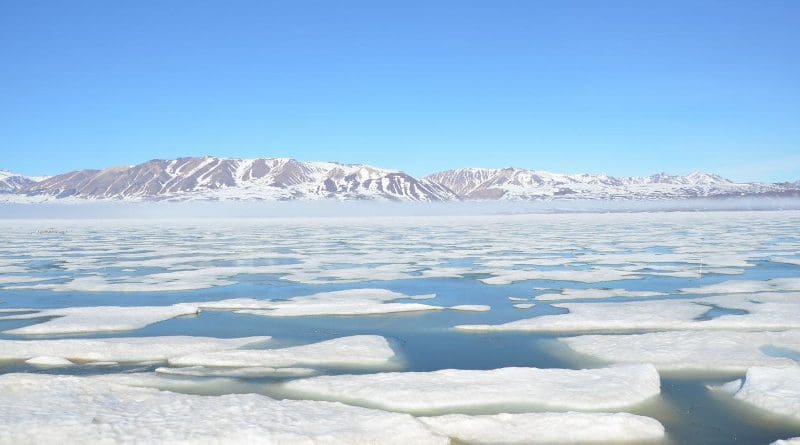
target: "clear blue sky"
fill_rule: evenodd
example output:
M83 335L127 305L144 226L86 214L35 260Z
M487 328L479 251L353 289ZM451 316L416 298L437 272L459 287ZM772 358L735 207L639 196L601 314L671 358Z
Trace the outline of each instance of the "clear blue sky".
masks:
M53 174L75 169L131 164L153 159L205 154L233 157L289 156L304 160L332 160L403 169L416 176L453 167L510 165L552 171L642 175L657 172L715 171L734 179L772 181L800 178L800 0L648 1L346 1L173 1L68 1L0 0L0 168L27 174Z

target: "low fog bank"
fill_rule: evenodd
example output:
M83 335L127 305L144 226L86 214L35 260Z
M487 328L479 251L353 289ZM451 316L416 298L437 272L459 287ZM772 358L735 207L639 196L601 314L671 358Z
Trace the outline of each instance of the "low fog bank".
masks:
M567 200L512 202L503 201L483 202L411 203L406 202L340 201L232 202L195 201L191 202L85 202L25 204L15 203L0 203L0 219L53 219L124 218L242 218L303 217L437 216L569 213L617 213L695 211L737 211L800 210L800 198L760 198L740 198L644 201L624 200Z

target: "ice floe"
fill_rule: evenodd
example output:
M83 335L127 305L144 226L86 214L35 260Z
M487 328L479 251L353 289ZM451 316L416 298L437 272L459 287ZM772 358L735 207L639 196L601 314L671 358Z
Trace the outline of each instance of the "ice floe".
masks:
M795 445L800 444L800 437L794 437L796 438L785 439L776 441L771 443L770 445Z
M447 307L447 309L459 311L476 312L485 312L491 310L491 307L487 305L457 305L453 306Z
M644 442L661 440L665 435L664 427L657 420L647 417L625 413L612 413L550 412L546 413L534 413L482 415L471 416L462 414L454 414L432 417L424 417L418 418L435 431L466 443L507 445L524 444L567 444Z
M534 300L548 301L572 299L600 299L616 297L638 298L664 295L664 293L648 291L631 291L623 289L562 289L560 293L547 293L536 296Z
M444 307L419 303L393 302L399 299L421 297L430 298L430 295L412 296L384 289L365 288L316 293L311 295L294 297L286 300L233 299L214 302L198 303L201 308L210 309L235 310L239 313L279 317L298 316L331 315L363 315L438 310Z
M607 268L608 269L576 270L523 270L501 269L489 271L494 276L487 278L481 279L482 283L496 285L504 285L526 280L545 280L562 281L589 282L589 283L641 278L641 276L631 271Z
M731 393L735 399L740 400L753 406L776 415L786 416L796 420L800 420L800 367L796 366L788 367L755 367L748 369L744 380L735 381L718 388L724 391Z
M26 360L39 356L48 356L61 358L76 362L116 362L120 363L165 362L171 357L180 356L195 352L206 352L222 350L234 350L241 347L270 340L270 337L254 337L227 339L187 336L164 336L162 337L141 337L119 338L85 339L23 340L0 340L0 360Z
M156 373L168 375L199 377L252 378L275 377L306 377L318 372L310 368L281 368L252 366L236 368L223 367L189 366L187 367L160 367L155 370Z
M25 363L35 367L49 368L54 367L60 367L71 366L75 364L68 360L61 357L45 356L35 356L25 361Z
M758 295L738 296L732 295L699 299L681 299L623 302L561 303L552 306L567 309L569 313L554 315L547 315L495 325L458 325L456 329L467 331L525 331L548 332L621 332L659 330L761 330L800 328L800 299L789 298L780 294L767 293ZM717 308L736 310L743 313L726 313L713 317L705 317L706 313Z
M651 363L660 371L701 372L719 372L728 373L743 372L753 366L789 366L796 363L793 359L776 354L772 351L790 350L800 354L800 329L773 332L711 331L672 331L627 335L589 335L559 338L566 345L575 352L587 355L602 361L612 363Z
M339 375L314 377L290 381L282 384L282 389L293 395L305 398L340 401L346 403L413 413L489 412L496 413L509 409L540 410L595 410L620 409L640 403L661 393L659 376L653 365L630 365L607 368L578 370L525 368L502 368L491 370L461 370L451 369L428 372L392 372L361 375Z
M31 335L74 334L80 333L107 332L135 330L151 324L179 316L197 314L200 307L190 304L177 304L169 306L143 306L125 307L107 306L85 307L74 307L38 310L36 313L20 315L0 315L0 320L21 319L32 319L44 317L57 317L41 323L5 331L7 334Z
M235 394L220 396L202 396L175 393L117 383L114 378L103 378L25 374L4 374L0 379L0 443L58 443L70 438L86 443L174 443L197 444L219 443L310 444L314 443L353 444L371 443L396 444L445 445L450 441L447 437L434 432L412 416L327 402L284 400L275 400L258 394Z
M361 335L338 338L306 345L274 349L249 349L200 352L177 357L171 357L168 361L171 366L241 367L261 367L278 368L301 367L319 367L382 368L391 367L396 356L394 351L383 337L372 335Z
M689 288L680 289L683 293L692 294L722 294L743 293L764 292L787 291L800 291L800 278L775 278L766 280L730 280L719 283Z

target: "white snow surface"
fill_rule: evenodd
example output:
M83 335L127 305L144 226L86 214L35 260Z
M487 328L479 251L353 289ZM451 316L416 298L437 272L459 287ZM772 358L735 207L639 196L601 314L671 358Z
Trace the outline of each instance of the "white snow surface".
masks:
M30 319L42 317L57 317L41 323L5 331L9 334L26 335L45 335L124 331L135 330L157 322L184 315L191 315L199 313L199 307L194 305L181 303L169 306L139 306L127 307L107 306L85 307L74 307L38 310L34 314L12 315L0 315L3 320L16 319Z
M623 289L562 289L560 293L548 293L539 295L534 298L535 300L550 301L572 299L599 299L615 297L637 298L659 296L664 294L659 292L645 291L631 291Z
M4 374L0 379L0 443L29 444L61 443L66 438L90 444L135 443L208 444L214 443L293 444L397 444L444 445L450 442L445 436L434 433L419 421L408 415L349 406L338 403L310 401L276 400L258 394L234 394L214 397L173 393L150 388L134 387L115 382L113 376L104 378L23 374Z
M60 367L71 366L75 364L70 361L60 357L46 356L37 356L32 358L25 361L25 363L36 367L48 368L53 367Z
M734 393L733 397L760 409L776 415L789 417L795 420L800 420L800 367L796 366L786 367L755 367L748 369L744 381L739 389Z
M412 413L450 413L468 410L498 413L510 407L532 410L592 410L619 409L635 405L660 394L660 378L653 365L629 365L597 369L572 370L566 369L502 368L491 370L462 370L450 369L428 372L395 372L360 375L342 375L322 376L290 381L282 384L282 388L292 394L307 398L341 401L345 403Z
M159 337L142 337L87 339L19 340L0 340L0 360L26 360L39 356L57 357L75 362L110 362L127 363L150 362L165 362L168 358L192 353L236 349L246 345L262 342L270 339L270 337L252 337L227 339L187 336L163 336Z
M172 366L250 367L288 368L292 367L317 366L368 368L382 368L390 366L396 355L384 337L373 335L359 335L334 339L306 345L274 349L248 349L201 352L170 358L168 363Z
M190 367L159 367L154 371L159 374L195 377L212 377L235 378L287 377L306 377L314 374L318 371L310 368L281 368L253 366L236 368L224 367L188 366Z
M654 330L768 330L800 328L800 299L790 294L765 292L767 293L740 295L735 294L698 299L677 299L627 302L563 303L553 306L569 310L567 314L547 315L495 325L458 325L456 329L467 331L525 331L548 332L622 332ZM726 314L703 320L704 315L715 307L742 310L745 314Z
M766 354L770 347L794 351L800 355L800 330L753 332L731 331L672 331L627 335L589 335L559 338L559 341L567 345L571 350L610 363L652 363L659 371L700 372L717 372L730 373L745 372L748 368L756 366L790 366L797 363L790 358Z
M546 412L548 413L534 413L482 415L473 416L461 414L454 414L432 417L424 417L418 418L435 431L463 442L488 445L563 444L616 443L654 441L662 439L665 434L664 428L657 420L647 417L625 413Z
M431 295L411 296L385 289L363 288L318 293L310 295L294 297L286 300L233 299L214 302L198 303L201 308L212 309L234 310L240 313L278 317L299 316L330 315L363 315L436 310L440 310L444 307L418 303L393 302L394 300L406 298L413 299L428 299Z

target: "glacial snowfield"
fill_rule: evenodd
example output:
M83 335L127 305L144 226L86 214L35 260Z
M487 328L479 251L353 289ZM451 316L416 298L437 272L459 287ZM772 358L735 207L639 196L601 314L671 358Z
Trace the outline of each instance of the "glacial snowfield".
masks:
M458 444L746 444L797 443L800 425L800 211L737 212L594 213L490 216L361 218L141 220L0 220L0 444L81 443Z

